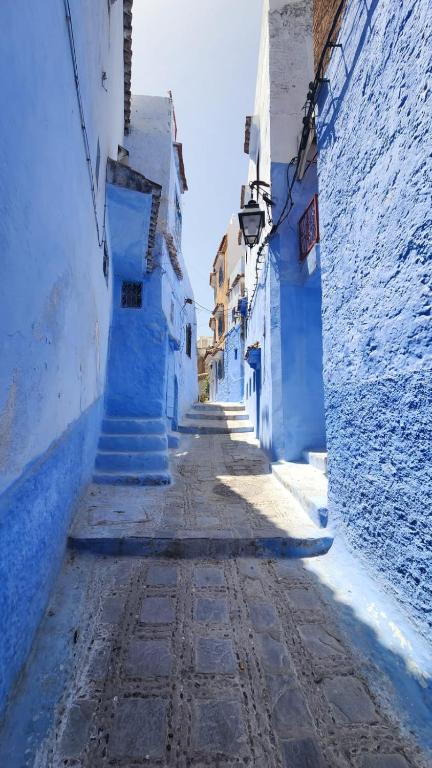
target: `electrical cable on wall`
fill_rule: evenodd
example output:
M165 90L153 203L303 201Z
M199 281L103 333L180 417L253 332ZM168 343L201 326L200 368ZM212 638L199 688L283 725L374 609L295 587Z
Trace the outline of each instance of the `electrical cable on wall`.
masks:
M71 12L69 0L63 0L64 4L72 62L79 113L87 166L89 175L92 200L96 227L97 237L99 247L103 247L105 240L106 216L106 188L105 191L104 210L103 215L102 234L100 228L97 210L96 189L93 170L88 136L81 93L75 41L73 29Z

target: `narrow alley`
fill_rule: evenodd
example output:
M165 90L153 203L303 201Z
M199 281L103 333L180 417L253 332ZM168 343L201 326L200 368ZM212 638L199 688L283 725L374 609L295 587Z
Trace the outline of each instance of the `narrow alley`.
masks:
M0 658L0 768L432 768L432 285L431 214L432 144L430 0L45 0L0 2L0 137Z
M396 719L387 713L365 677L366 660L355 651L339 625L338 608L329 589L324 588L299 556L325 554L333 539L316 527L285 488L269 472L269 463L249 431L226 433L227 423L248 430L242 405L233 410L198 405L190 417L198 416L196 434L185 434L173 456L174 483L167 487L90 486L81 503L69 539L69 554L37 640L35 652L2 732L0 765L96 768L104 766L197 766L312 767L404 768L427 765L411 742L399 732Z

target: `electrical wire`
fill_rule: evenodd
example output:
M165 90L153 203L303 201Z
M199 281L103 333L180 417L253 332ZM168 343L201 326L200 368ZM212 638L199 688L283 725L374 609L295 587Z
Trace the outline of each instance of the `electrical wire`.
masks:
M106 214L106 188L105 195L102 228L102 233L100 227L97 209L96 190L87 129L86 124L83 103L81 93L75 41L69 0L63 0L68 30L68 34L71 54L77 100L85 153L89 176L93 208L96 227L97 239L99 247L103 247L105 240Z

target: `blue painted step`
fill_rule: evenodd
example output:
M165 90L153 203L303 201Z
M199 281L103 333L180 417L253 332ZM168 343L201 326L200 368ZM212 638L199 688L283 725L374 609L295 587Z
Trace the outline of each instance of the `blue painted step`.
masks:
M166 430L165 424L163 419L153 418L110 418L108 417L103 420L102 427L102 432L108 434L165 434Z
M120 472L113 471L109 472L96 472L93 477L93 481L98 484L146 486L167 485L171 483L171 478L169 472L148 472L144 473L134 472Z
M167 470L169 465L167 452L163 451L158 452L154 451L121 452L98 451L95 464L96 470L130 472Z
M168 440L166 434L101 434L99 441L99 450L103 451L120 452L155 451L166 451L168 447Z

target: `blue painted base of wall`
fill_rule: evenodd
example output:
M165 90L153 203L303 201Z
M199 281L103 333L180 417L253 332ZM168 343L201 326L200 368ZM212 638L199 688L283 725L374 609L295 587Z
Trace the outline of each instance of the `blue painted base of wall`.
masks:
M99 399L51 445L45 453L29 465L21 476L0 498L0 618L2 630L0 636L0 714L3 710L9 693L21 670L30 650L35 632L41 619L62 560L73 506L81 487L91 477L102 415L102 399Z

